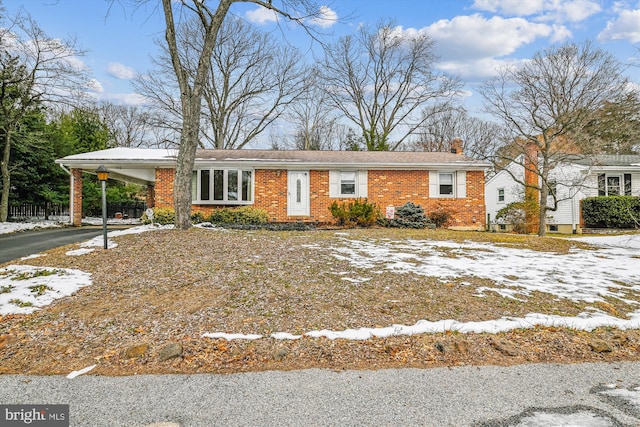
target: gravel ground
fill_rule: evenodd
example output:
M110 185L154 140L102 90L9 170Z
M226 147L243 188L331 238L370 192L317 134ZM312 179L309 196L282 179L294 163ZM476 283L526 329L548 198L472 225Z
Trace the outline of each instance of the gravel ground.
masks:
M121 377L82 376L72 380L55 376L41 377L5 375L0 377L0 403L70 403L71 426L147 426L151 425L184 426L215 426L240 425L263 426L297 426L301 425L334 426L402 425L407 426L501 426L512 425L543 426L539 423L517 424L537 412L559 414L592 413L610 422L606 426L636 426L640 424L639 405L629 405L626 401L605 398L599 391L606 383L631 390L640 382L640 363L596 363L575 365L535 364L506 367L498 366L339 372L315 369L290 372L267 372L223 375L148 375Z

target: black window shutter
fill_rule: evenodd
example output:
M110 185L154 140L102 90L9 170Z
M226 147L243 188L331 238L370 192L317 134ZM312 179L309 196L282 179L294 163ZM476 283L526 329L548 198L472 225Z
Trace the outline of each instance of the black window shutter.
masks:
M624 195L629 196L631 195L631 174L624 174Z
M598 174L598 196L605 196L606 194L606 189L605 184L606 186L605 174Z

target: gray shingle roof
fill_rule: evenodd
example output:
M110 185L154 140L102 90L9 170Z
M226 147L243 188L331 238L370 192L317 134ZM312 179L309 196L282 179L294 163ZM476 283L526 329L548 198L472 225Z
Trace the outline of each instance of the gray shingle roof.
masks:
M640 155L597 155L593 156L576 156L573 160L574 163L586 166L628 166L640 164Z
M195 157L199 160L257 162L273 162L350 164L354 163L365 164L413 164L420 163L431 164L454 163L476 164L481 167L485 162L457 154L445 152L415 152L403 151L385 152L363 151L304 151L282 150L198 150Z

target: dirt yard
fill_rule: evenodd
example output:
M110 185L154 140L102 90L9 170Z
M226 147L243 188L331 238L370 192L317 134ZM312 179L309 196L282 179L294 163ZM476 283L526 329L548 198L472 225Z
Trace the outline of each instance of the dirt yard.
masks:
M640 305L639 283L614 282L616 289L590 302L531 288L529 278L514 271L502 281L478 274L430 275L428 267L440 265L445 260L463 260L465 264L483 263L492 247L543 255L561 267L578 250L597 255L592 247L563 239L433 230L326 230L293 232L193 229L186 231L165 230L117 237L118 247L77 256L66 255L77 244L49 251L46 256L10 263L57 268L72 268L91 273L93 284L30 315L6 315L0 319L0 373L63 374L96 364L93 375L126 375L146 373L227 373L245 371L327 368L336 370L522 363L640 360L640 332L607 327L586 331L558 326L539 326L494 333L463 333L451 328L442 332L369 338L360 340L308 336L308 331L329 331L411 325L423 319L433 322L450 319L463 323L526 317L530 312L571 317L587 312L597 312L624 319ZM229 340L202 336L215 332L262 335L260 339ZM269 335L281 332L301 336L297 339L275 339ZM428 254L418 253L434 242L449 242L443 246L434 246ZM537 274L535 257L530 257L532 277ZM477 244L462 248L464 241Z

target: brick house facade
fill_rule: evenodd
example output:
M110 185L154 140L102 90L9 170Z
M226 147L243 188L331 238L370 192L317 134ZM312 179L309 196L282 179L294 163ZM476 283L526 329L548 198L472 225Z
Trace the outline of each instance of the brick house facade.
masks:
M488 165L457 153L391 152L337 152L242 150L199 150L193 174L193 212L209 213L215 208L248 205L266 210L273 222L308 221L330 224L333 220L328 208L334 202L346 202L364 198L378 205L383 213L388 206L398 207L408 202L421 205L427 213L440 209L450 212L453 218L450 228L463 229L483 229L485 224L484 178ZM145 174L138 171L137 176L147 176L145 184L150 186L149 202L156 208L173 208L174 161L168 150L130 149L119 148L66 157L57 161L70 168L77 178L77 170L91 171L103 164L118 175L133 174L133 170L145 169Z

